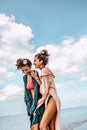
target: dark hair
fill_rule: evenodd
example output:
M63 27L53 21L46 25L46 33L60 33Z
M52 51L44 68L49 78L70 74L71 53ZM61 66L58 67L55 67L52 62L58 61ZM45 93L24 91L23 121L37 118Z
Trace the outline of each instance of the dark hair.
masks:
M39 53L38 53L34 56L36 57L41 61L42 60L44 65L47 65L49 56L51 54L48 54L48 51L44 49L45 50L43 50Z
M32 64L30 60L26 58L24 59L19 58L16 63L17 69L21 69L21 67L26 66L26 65L30 67L32 66Z

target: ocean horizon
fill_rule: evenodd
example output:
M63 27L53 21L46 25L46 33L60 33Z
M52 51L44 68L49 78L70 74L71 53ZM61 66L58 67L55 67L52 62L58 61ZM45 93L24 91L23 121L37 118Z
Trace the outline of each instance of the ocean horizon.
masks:
M72 108L61 109L61 130L87 130L87 106L82 107ZM0 117L0 130L11 130L9 129L14 130L30 130L30 127L29 118L26 113L22 114L18 114L16 115L4 116Z

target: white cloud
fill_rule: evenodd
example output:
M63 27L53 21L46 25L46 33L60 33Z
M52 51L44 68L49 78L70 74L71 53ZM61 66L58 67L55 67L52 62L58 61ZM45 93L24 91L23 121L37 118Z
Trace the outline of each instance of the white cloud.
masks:
M16 60L17 60L17 58L29 57L31 60L32 54L32 50L34 49L34 45L32 45L29 43L30 41L34 36L32 33L32 31L30 27L26 26L21 23L19 24L15 22L15 16L7 16L4 14L0 14L0 76L2 80L7 77L8 79L9 75L11 78L13 74L9 70L12 68L14 68Z
M64 38L60 44L52 44L38 47L36 51L34 53L33 51L34 47L35 46L30 44L30 40L34 37L32 33L32 29L30 27L26 26L21 23L19 24L15 22L15 16L7 16L4 14L0 14L0 72L1 84L5 81L3 80L7 78L11 79L15 74L16 79L17 78L16 72L12 72L12 67L14 70L15 63L17 59L18 58L22 57L22 58L26 57L32 60L35 53L40 52L40 50L45 49L47 49L50 55L49 60L49 66L53 71L55 74L57 78L56 79L59 77L65 78L66 77L73 76L78 77L79 73L80 75L84 74L84 77L87 77L87 36L84 36L80 37L78 41L75 41L75 39L69 36L70 37L64 37ZM5 97L7 100L6 93L3 91L5 94L2 96L1 97L4 101ZM59 85L62 86L62 85L63 84Z
M74 41L75 40L71 37L65 36L63 41L62 42L63 45L68 45L73 43Z
M62 43L54 45L55 44L51 45L46 45L45 47L41 47L37 49L40 51L42 49L47 49L48 51L51 55L49 59L50 59L49 65L51 69L55 71L56 75L68 76L71 75L76 75L81 73L81 74L87 71L87 36L84 36L82 37L77 41L75 41L72 37L70 41L70 38L68 38L63 40ZM66 44L64 43L66 40ZM70 42L71 41L73 42Z
M2 79L0 82L0 85L3 85L4 81Z
M23 88L21 88L16 85L9 85L4 88L5 89L0 90L0 101L8 100L9 99L13 99L18 98L20 98L18 97L23 95Z
M29 41L35 36L33 36L31 28L22 24L22 23L20 24L16 23L13 19L12 17L14 16L9 17L3 14L0 14L0 59L3 59L2 65L3 64L7 63L3 60L6 60L10 62L11 62L16 59L16 58L22 56L20 57L28 56L31 51L34 47L34 46L29 44Z
M81 76L80 81L87 81L87 77L82 77Z

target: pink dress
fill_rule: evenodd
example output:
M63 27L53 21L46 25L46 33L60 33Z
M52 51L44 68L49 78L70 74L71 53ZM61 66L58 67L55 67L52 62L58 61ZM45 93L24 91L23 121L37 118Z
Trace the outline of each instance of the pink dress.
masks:
M47 102L49 97L49 95L53 95L52 96L54 99L56 103L57 107L57 112L55 126L55 130L60 130L60 107L61 105L60 100L57 94L56 88L54 83L54 79L55 77L51 70L47 67L46 67L42 69L41 72L40 76L42 83L40 87L40 91L42 95L42 98L38 100L37 107L37 108L40 107L45 101L45 108L47 106Z

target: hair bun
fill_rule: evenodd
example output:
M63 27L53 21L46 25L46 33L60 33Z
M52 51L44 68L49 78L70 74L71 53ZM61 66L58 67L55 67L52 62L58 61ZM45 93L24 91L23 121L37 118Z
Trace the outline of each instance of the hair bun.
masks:
M46 50L42 50L41 53L42 55L49 56L48 51Z
M23 61L20 57L17 61L17 65L21 64Z
M41 53L43 56L45 54L44 50L42 50Z

